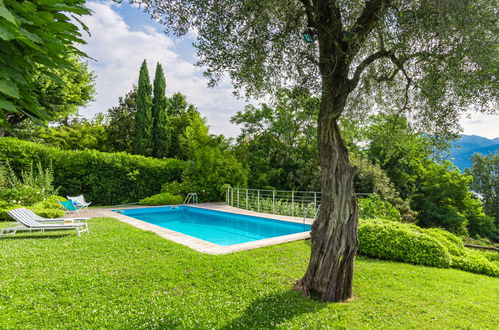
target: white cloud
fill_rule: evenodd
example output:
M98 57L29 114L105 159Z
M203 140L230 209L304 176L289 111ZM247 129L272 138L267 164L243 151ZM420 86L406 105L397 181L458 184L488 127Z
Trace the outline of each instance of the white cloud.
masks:
M97 74L96 84L97 92L96 101L80 111L81 115L89 117L98 112L106 112L108 108L117 105L119 97L128 92L137 81L139 69L143 59L147 60L151 81L153 78L156 62L160 62L165 72L167 84L167 94L170 95L178 91L186 95L190 103L194 104L207 119L213 133L229 136L236 136L240 130L236 126L229 123L230 116L244 107L244 102L233 97L231 86L226 83L214 88L207 88L207 79L202 76L202 70L182 58L176 47L176 43L166 35L153 27L148 25L132 28L115 9L117 5L111 2L87 2L87 6L93 11L92 16L84 17L83 21L89 28L92 35L86 39L88 43L80 48L97 61L89 61L89 68Z
M461 124L463 128L463 134L472 135L477 135L482 136L488 138L495 138L499 137L499 115L473 114L468 117L463 117L461 120Z

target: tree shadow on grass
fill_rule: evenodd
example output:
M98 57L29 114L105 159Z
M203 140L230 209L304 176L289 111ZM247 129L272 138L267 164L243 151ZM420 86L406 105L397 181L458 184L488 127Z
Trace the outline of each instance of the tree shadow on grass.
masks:
M250 329L259 328L264 328L269 329L276 328L286 321L303 314L313 313L325 308L328 304L311 298L305 297L299 292L291 290L289 291L273 293L254 300L246 309L240 317L234 319L229 323L222 327L222 329L239 329L246 328Z

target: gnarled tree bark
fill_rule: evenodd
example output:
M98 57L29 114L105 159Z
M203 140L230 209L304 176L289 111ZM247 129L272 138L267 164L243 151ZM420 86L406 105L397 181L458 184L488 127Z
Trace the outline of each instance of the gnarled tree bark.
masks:
M312 226L312 253L306 274L296 283L296 289L301 290L304 294L316 296L320 299L326 301L343 301L352 297L352 283L354 260L358 247L357 229L358 217L358 207L353 188L353 179L356 169L349 164L348 151L340 135L340 131L336 119L343 109L346 97L340 96L333 97L331 89L327 96L323 94L319 119L318 138L320 157L322 186L321 190L322 196L319 216Z

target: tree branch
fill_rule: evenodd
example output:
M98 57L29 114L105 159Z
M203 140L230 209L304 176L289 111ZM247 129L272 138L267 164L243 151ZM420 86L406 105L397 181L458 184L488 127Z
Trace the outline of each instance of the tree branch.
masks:
M306 13L308 26L313 27L315 27L315 22L313 14L314 11L311 3L310 0L300 0L304 6L305 7L305 11Z
M351 80L350 78L348 82L349 84L350 90L353 90L357 85L360 79L360 77L364 70L371 64L378 59L384 57L390 57L391 53L391 52L384 49L382 49L365 58L357 67Z
M381 12L388 6L389 6L392 0L367 0L364 8L362 12L352 27L347 33L352 39L348 43L349 45L348 50L349 59L352 60L359 50L362 44L364 45L365 40L374 27L376 22L379 20Z

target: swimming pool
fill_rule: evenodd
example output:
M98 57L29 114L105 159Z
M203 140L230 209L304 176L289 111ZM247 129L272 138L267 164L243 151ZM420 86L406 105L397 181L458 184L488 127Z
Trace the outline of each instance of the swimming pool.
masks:
M184 234L222 246L227 246L260 240L310 231L310 225L232 213L218 211L186 206L143 208L120 210L115 212Z

